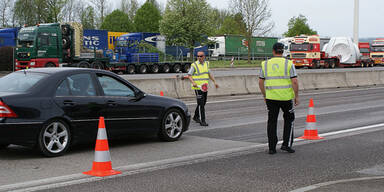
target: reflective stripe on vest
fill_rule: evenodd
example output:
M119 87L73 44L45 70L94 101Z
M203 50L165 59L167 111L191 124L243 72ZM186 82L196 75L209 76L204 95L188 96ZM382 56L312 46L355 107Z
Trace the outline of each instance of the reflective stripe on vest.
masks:
M198 64L199 61L197 61L192 64L192 68L193 66L195 70L193 74L192 73L192 77L195 82L198 86L202 86L201 85L209 82L209 74L208 67L209 63L208 62L204 62L203 65ZM191 85L191 88L195 90L200 90L200 88L193 87L193 85Z
M265 84L266 94L266 99L277 100L285 101L286 100L290 100L294 98L294 93L292 88L292 84L290 75L288 71L290 70L289 60L285 59L285 63L283 64L281 59L278 63L273 63L272 65L268 66L268 61L267 59L262 67L264 71ZM279 68L284 67L284 70ZM274 72L272 72L268 70L272 70ZM275 62L277 62L276 59Z

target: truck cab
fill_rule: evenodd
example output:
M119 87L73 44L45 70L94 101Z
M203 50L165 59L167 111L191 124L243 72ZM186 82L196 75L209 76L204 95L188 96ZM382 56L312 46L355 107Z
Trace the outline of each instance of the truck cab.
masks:
M53 67L58 66L63 59L63 41L65 46L69 46L64 42L69 40L67 39L63 39L60 26L59 24L42 24L37 26L25 27L21 28L19 32L17 41L15 59L16 70L21 69L37 67Z
M375 65L383 65L384 63L384 38L379 38L375 40L374 40L371 47L371 51L370 56L372 60L373 60Z
M290 57L296 67L304 67L317 68L320 64L321 57L320 48L320 40L319 36L315 35L311 36L297 36L292 39L290 46Z

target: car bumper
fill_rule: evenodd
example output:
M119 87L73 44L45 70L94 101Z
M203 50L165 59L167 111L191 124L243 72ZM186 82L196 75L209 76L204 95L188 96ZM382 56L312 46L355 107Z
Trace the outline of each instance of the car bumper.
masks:
M189 127L191 119L191 114L188 112L187 111L186 118L186 125L184 131L184 132L190 129L189 128Z
M42 127L42 123L41 122L17 123L8 123L0 122L0 132L1 130L0 139L0 143L9 144L31 145L33 145L36 143L40 128Z

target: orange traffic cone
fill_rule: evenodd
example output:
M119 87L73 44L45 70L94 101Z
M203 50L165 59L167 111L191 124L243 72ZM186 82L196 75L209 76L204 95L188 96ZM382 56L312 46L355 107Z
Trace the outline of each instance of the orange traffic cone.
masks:
M164 96L164 95L163 91L160 91L160 96Z
M323 137L319 137L318 134L318 132L316 128L316 117L314 113L314 105L312 97L310 100L308 112L306 122L306 130L304 131L304 135L301 137L299 137L300 139L315 140L323 139Z
M109 149L107 136L105 127L104 118L105 117L100 117L99 121L99 125L96 143L95 152L95 158L93 162L92 170L82 173L84 174L101 177L119 174L122 172L112 170L112 166Z

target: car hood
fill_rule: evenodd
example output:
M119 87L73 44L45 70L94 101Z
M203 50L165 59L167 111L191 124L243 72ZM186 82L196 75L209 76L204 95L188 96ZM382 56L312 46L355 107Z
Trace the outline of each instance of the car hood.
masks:
M186 107L185 103L180 100L173 98L161 96L154 95L148 94L146 94L146 98L148 99L155 100L159 102L170 103L176 104L181 106Z
M11 96L19 95L23 95L26 93L16 92L0 92L0 97Z

